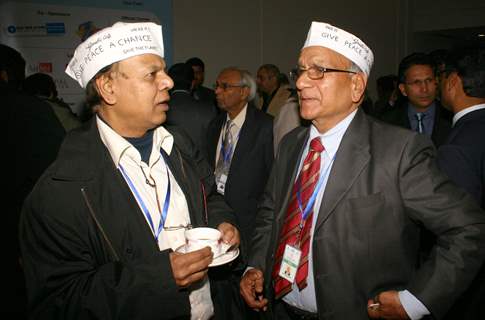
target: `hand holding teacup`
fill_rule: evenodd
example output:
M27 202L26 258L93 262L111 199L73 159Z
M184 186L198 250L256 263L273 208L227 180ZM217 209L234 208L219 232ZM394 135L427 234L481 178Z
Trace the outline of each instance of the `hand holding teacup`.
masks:
M239 246L239 233L235 227L228 223L223 223L219 225L218 229L203 227L190 229L185 231L186 245L186 252L191 252L206 247L210 247L215 259L216 258L224 254L229 248Z
M239 232L237 228L231 224L226 222L222 222L224 223L219 224L218 229L221 233L222 234L221 241L226 244L227 244L231 245L229 246L235 248L239 247L240 243L240 236Z

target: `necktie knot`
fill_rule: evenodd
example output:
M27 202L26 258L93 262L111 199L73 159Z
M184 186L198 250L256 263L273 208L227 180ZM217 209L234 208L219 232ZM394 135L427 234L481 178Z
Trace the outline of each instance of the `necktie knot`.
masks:
M323 146L319 137L315 137L317 138L312 139L310 143L310 149L316 152L320 153L324 150L324 146Z
M423 119L425 116L425 114L420 112L419 112L415 114L415 116L417 120L417 128L416 128L419 133L424 133Z

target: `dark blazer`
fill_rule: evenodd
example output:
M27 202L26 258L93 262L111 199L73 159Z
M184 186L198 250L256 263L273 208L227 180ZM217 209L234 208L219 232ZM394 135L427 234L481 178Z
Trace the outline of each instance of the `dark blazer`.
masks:
M204 156L206 153L206 142L207 128L209 123L216 115L215 111L210 103L195 100L191 95L189 91L177 90L170 93L169 109L167 113L166 125L178 126L183 129L192 140L202 153Z
M440 167L456 184L464 189L472 195L483 208L485 208L485 145L484 141L485 133L485 108L468 113L458 120L451 132L447 140L438 150L438 163ZM447 316L447 319L485 319L485 264L466 292L452 308Z
M257 204L263 193L273 160L273 134L272 117L249 105L247 109L246 119L242 127L232 160L225 188L225 200L234 210L239 223L241 234L244 240L250 239L254 224L257 209ZM226 120L227 116L225 112L215 118L210 124L208 130L208 159L210 164L215 168L215 164L217 146L221 130Z
M485 215L472 199L447 179L435 165L434 148L429 140L415 132L392 127L369 117L359 110L345 133L340 145L328 180L316 223L312 243L315 290L319 319L367 319L367 301L383 290L398 290L407 289L427 307L435 317L440 318L455 299L463 292L485 257ZM302 153L309 134L309 129L299 127L295 129L283 138L258 212L248 264L263 270L265 277L265 295L272 299L271 275L275 251ZM438 242L435 252L427 262L417 270L420 223L437 234Z
M199 86L193 90L192 94L194 98L198 101L200 101L208 103L216 107L216 96L214 90L210 89L201 85Z
M438 101L435 101L435 116L431 138L435 146L438 147L445 141L451 129L451 119L447 116L447 112L446 112ZM408 102L405 98L398 106L389 110L383 114L380 118L383 121L404 128L411 129L411 127L408 116Z
M178 288L173 277L169 250L160 251L151 231L135 198L101 140L95 120L85 126L69 132L56 160L40 179L25 203L20 224L20 237L24 270L28 290L30 319L190 319L189 291ZM222 222L235 223L231 211L224 202L221 196L214 192L214 180L210 167L183 132L172 127L171 132L174 138L174 145L171 154L165 157L168 165L186 198L192 225L197 226L209 225L215 227ZM204 214L206 203L208 208L208 216ZM207 194L207 203L203 197Z
M485 137L485 109L481 109L467 114L458 120L444 144L438 149L438 162L440 167L453 181L473 195L480 205L485 209L485 145L484 141Z

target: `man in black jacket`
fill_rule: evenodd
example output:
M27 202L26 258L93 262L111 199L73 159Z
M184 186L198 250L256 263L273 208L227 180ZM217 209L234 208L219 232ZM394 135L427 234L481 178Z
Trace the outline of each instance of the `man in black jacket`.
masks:
M216 115L213 105L203 100L196 100L191 94L191 88L194 77L194 73L191 67L184 63L176 63L168 70L168 74L174 82L174 86L170 91L169 111L167 113L167 119L166 124L180 126L189 136L203 154L206 155L206 142L207 128L209 123Z
M438 163L441 169L459 186L464 189L485 209L485 144L483 140L485 136L485 82L483 81L485 73L485 49L459 49L451 52L445 60L444 71L441 75L441 95L443 104L451 108L455 115L453 119L453 128L447 140L438 150ZM465 293L452 308L446 319L485 319L485 265L482 265L481 270Z
M19 319L26 319L26 296L23 275L19 259L18 226L21 208L24 200L31 191L36 182L44 171L55 159L65 134L64 129L49 105L36 97L20 92L21 84L24 79L26 62L20 53L8 46L0 44L0 93L5 120L4 126L7 131L6 149L10 153L9 162L13 164L13 170L7 170L8 179L11 184L7 190L7 214L5 214L4 231L2 235L2 243L7 243L3 266L8 274L5 284L5 289L10 293L5 300L4 307L0 309L0 314L6 318Z
M433 61L428 54L420 53L413 53L402 60L399 65L398 74L398 87L403 97L397 101L399 101L397 106L382 115L382 120L391 124L406 128L423 134L430 137L436 147L442 144L450 131L451 125L447 112L436 99L437 89L436 69Z
M160 126L165 120L169 97L168 91L174 84L164 71L162 28L154 23L115 24L90 37L78 47L66 71L86 89L88 105L96 106L96 115L90 123L69 133L54 163L41 178L24 205L20 226L20 239L32 319L157 319L188 318L209 319L214 312L206 273L214 258L209 247L188 253L175 252L185 244L184 230L192 226L211 226L219 229L222 235L221 240L235 247L239 245L239 234L234 224L231 212L221 197L212 191L214 184L210 169L197 150L183 133Z

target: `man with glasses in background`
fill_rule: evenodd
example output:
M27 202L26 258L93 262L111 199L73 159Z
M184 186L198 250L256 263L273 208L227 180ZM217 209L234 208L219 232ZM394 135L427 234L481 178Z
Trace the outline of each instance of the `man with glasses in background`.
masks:
M373 61L373 52L362 40L343 30L325 23L313 22L299 58L296 79L302 118L312 121L310 128L298 127L283 138L258 212L249 252L248 267L240 283L241 294L249 306L275 319L363 319L373 318L396 319L419 319L429 314L439 319L469 284L485 257L485 215L479 207L438 170L434 158L435 150L430 141L420 134L390 126L365 115L360 109ZM420 224L437 234L438 241L430 258L418 267Z
M172 80L165 72L165 66L161 26L151 23L117 23L96 33L78 46L66 70L86 91L88 105L95 108L96 116L84 126L69 132L54 163L42 176L25 203L20 224L20 240L27 287L30 319L210 319L214 313L207 273L214 256L209 247L183 254L174 251L185 244L184 231L189 227L210 225L222 231L222 241L238 247L239 237L231 210L216 192L211 170L188 137L180 130L160 126L165 122Z
M385 122L416 131L430 137L436 147L439 147L444 141L448 135L451 129L451 120L446 112L437 100L438 88L435 63L429 55L422 53L414 53L404 58L399 64L398 73L398 87L402 96L398 102L398 106L384 113L381 118Z
M256 94L256 82L247 71L232 67L221 71L216 80L214 87L219 108L224 111L209 124L207 141L208 147L208 153L207 158L214 169L217 190L224 198L227 204L234 210L241 236L243 256L247 255L247 241L251 238L257 209L257 204L262 195L273 161L273 132L272 117L255 108L251 102ZM238 288L239 279L243 269L235 265L211 271L211 287L215 292L214 297L216 312L216 319L234 319L238 317L247 318L241 308L241 299ZM231 304L231 299L235 304Z

